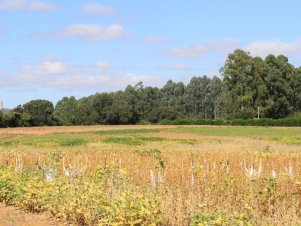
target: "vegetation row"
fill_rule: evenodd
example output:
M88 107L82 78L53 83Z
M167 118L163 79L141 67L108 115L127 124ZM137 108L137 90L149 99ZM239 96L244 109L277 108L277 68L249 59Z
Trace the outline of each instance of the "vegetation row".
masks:
M78 99L74 97L65 97L55 105L47 100L33 100L17 107L8 113L0 113L0 127L41 126L65 125L126 124L149 123L176 124L258 125L285 126L300 126L301 119L296 116L301 110L301 67L296 67L289 63L288 58L282 55L276 56L270 55L263 59L259 57L253 57L248 53L242 50L236 50L228 56L219 76L209 77L205 76L193 77L187 85L182 82L168 81L162 88L152 87L144 87L142 81L134 86L129 85L122 91L107 93L99 93ZM252 120L258 118L262 120Z

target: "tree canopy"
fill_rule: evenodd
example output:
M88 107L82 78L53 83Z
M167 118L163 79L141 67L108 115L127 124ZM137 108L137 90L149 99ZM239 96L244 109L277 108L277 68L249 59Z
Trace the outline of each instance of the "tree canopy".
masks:
M122 124L133 124L143 121L154 123L164 120L173 120L177 118L226 119L251 119L256 117L278 119L293 115L301 111L301 67L294 67L284 55L275 56L270 54L266 58L252 57L248 52L238 49L228 55L224 65L220 71L220 76L193 76L189 83L177 82L170 80L161 88L153 87L144 87L142 81L134 86L128 85L124 91L120 91L108 93L99 93L78 99L74 97L64 97L54 106L49 100L33 100L17 107L9 113L0 113L0 127L27 126L64 125Z

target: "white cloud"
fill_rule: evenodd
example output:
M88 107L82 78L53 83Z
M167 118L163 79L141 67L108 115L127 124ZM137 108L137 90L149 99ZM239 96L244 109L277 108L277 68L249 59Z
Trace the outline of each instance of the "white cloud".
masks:
M142 81L147 85L161 85L165 80L158 76L140 75L124 71L113 70L107 71L101 71L111 67L108 63L104 62L97 63L96 66L81 66L69 65L61 61L53 59L48 59L36 65L24 65L19 68L15 74L4 72L6 71L0 71L0 81L1 79L0 87L7 90L16 89L28 89L37 87L42 88L48 88L56 90L87 90L95 88L110 90L123 89L129 84L134 85L140 81Z
M187 65L181 64L174 64L176 65L172 65L170 68L173 70L184 71L182 70L186 71L184 70L189 70L189 67Z
M264 57L270 54L278 55L283 54L294 54L301 53L301 40L299 40L292 42L283 42L279 40L271 40L269 41L260 41L254 42L249 45L245 48L248 51L253 55L257 56Z
M167 37L161 36L148 36L150 37L147 37L144 39L144 43L147 44L163 44L171 42L169 41L171 40Z
M100 4L96 3L88 3L84 5L82 9L83 9L84 13L91 16L99 16L110 15L114 13L114 9L110 7L104 6Z
M73 24L57 32L60 36L68 38L81 38L98 41L111 40L111 39L122 38L126 37L127 33L124 28L120 25L116 24L111 25L107 27L103 27L99 25L93 24Z
M47 3L42 1L34 0L6 0L0 2L0 9L3 10L20 10L39 11L53 11L57 9L58 7L52 4Z
M165 51L166 54L173 57L182 58L200 58L204 56L205 55L215 53L228 53L239 47L239 42L235 40L220 41L218 40L213 40L208 42L199 44L181 47L172 48Z
M58 78L49 80L40 80L35 83L38 85L44 87L59 89L87 89L94 88L117 89L121 89L125 88L128 84L134 85L141 81L148 85L155 85L162 84L162 78L154 76L150 76L140 75L135 74L126 72L125 73L119 72L119 73L107 75L88 74L82 73L84 74L77 74L70 76L65 76Z
M173 64L175 65L165 66L160 66L159 69L166 70L182 71L186 71L191 69L186 65L184 64Z
M26 74L39 75L52 75L61 74L67 72L68 68L68 67L64 62L56 60L47 60L38 65L24 65L22 68L22 72Z
M233 40L220 41L218 40L213 40L198 44L172 48L165 50L164 53L169 56L178 58L197 59L205 56L210 54L221 53L228 54L232 52L238 48L244 49L246 51L250 52L251 55L256 56L265 57L270 54L278 55L282 54L287 55L292 55L301 54L301 39L290 42L284 42L280 40L268 40L256 41L244 46L240 45L239 41Z
M107 62L103 61L101 62L99 62L95 65L97 69L103 72L109 71L111 69L111 65Z
M124 87L129 84L134 85L141 81L146 85L149 86L157 86L164 83L162 82L165 82L165 79L161 77L157 76L141 75L136 74L127 72L128 73L119 74L118 78L118 82L119 82L124 85L122 86ZM113 78L112 83L116 82L115 78Z

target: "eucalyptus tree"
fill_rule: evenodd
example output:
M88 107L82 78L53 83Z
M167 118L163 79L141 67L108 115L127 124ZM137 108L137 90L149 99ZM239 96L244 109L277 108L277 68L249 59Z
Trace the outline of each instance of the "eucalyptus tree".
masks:
M253 108L254 104L254 91L252 87L254 79L254 68L253 59L248 52L239 49L232 52L234 53L229 54L225 64L221 71L223 78L223 80L229 91L232 99L241 109L232 109L232 111L236 112L240 110L243 111L249 108Z
M72 96L70 97L65 97L56 104L55 109L53 113L54 118L62 125L75 125L78 123L76 119L77 119L77 100L75 99L76 98Z
M282 55L277 57L273 55L268 55L265 59L268 69L266 77L266 84L268 92L268 100L266 113L266 117L275 118L280 118L289 115L290 111L290 104L288 98L289 90L289 86L288 79L290 75L294 70L294 67L288 63L288 58Z
M290 104L291 108L291 113L297 113L301 111L301 67L297 68L295 68L292 73L288 76L289 89L288 96L288 100Z
M97 111L93 108L93 96L87 96L89 97L84 97L79 99L77 102L76 116L76 120L77 124L82 125L93 125L97 124L98 120L98 115Z
M183 97L185 93L185 86L183 82L176 83L171 80L169 80L164 86L161 90L162 96L162 101L165 107L166 106L171 107L175 109L180 112L184 112L184 99Z
M97 124L107 124L107 116L108 112L112 105L114 101L114 93L97 93L91 97L91 103L92 107L96 114L96 119L95 119Z
M223 84L222 80L218 77L214 76L210 81L209 88L211 108L211 117L215 119L219 117L219 114L220 110L218 104L218 99L221 97L223 88Z
M211 79L206 76L202 76L204 77L193 77L190 81L186 88L184 96L185 108L187 114L196 117L211 118L210 111L211 100L210 99L210 80Z

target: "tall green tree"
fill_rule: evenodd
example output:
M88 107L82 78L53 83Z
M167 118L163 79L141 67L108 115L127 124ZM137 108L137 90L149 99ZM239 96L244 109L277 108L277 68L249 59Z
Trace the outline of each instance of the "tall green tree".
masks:
M161 101L163 102L164 106L172 107L173 108L180 112L184 112L185 111L184 102L185 86L183 82L176 83L171 80L169 80L164 86L161 90L162 99Z
M73 96L71 97L65 97L56 104L55 109L53 113L54 118L57 120L60 125L73 125L77 124L77 100Z
M114 94L112 93L98 93L91 97L92 104L92 107L94 111L96 114L96 119L95 119L97 124L107 124L107 115L114 101Z
M295 68L292 73L289 74L288 79L289 86L288 99L290 105L291 113L297 113L301 111L301 67L297 68Z
M229 54L225 64L221 71L225 85L226 85L233 102L234 102L233 106L239 106L240 109L231 109L233 112L249 110L254 110L254 102L255 95L253 87L254 87L254 63L253 59L248 52L238 49L233 52L234 53Z
M53 105L50 101L46 100L33 100L23 105L24 113L30 115L31 120L30 123L31 126L49 126L54 125L54 121L52 115L54 111L54 107Z
M220 109L219 108L219 104L218 99L221 97L223 89L223 84L221 79L215 76L210 80L209 89L210 96L209 94L210 104L210 108L211 118L215 118L213 119L219 118L219 113Z
M130 124L132 120L133 116L133 113L130 105L126 102L121 99L117 98L116 99L110 107L107 114L107 120L106 118L107 123L112 125L125 124Z
M206 76L202 76L204 77L193 77L190 81L186 88L184 96L185 108L188 115L195 117L212 118L212 100L210 96L210 79Z
M145 119L150 112L162 104L162 98L161 94L160 89L159 89L155 87L144 87L146 88L141 88L138 90L139 100L137 104L137 110L141 116L142 119Z
M289 86L288 79L293 71L294 69L292 65L288 63L288 58L282 55L277 57L273 55L268 55L265 59L268 69L266 77L266 84L268 92L268 100L266 112L266 117L273 118L279 118L287 116L290 114L291 108L288 98L289 90Z
M79 99L77 103L76 121L78 125L93 125L97 124L98 120L98 114L94 108L93 107L93 96L87 96L89 97L84 97Z
M139 93L143 88L143 84L142 82L138 82L134 87L130 85L127 86L124 92L124 99L130 107L133 115L132 118L132 123L135 123L139 121L141 117L141 112L139 112L139 106L138 108L139 98Z

